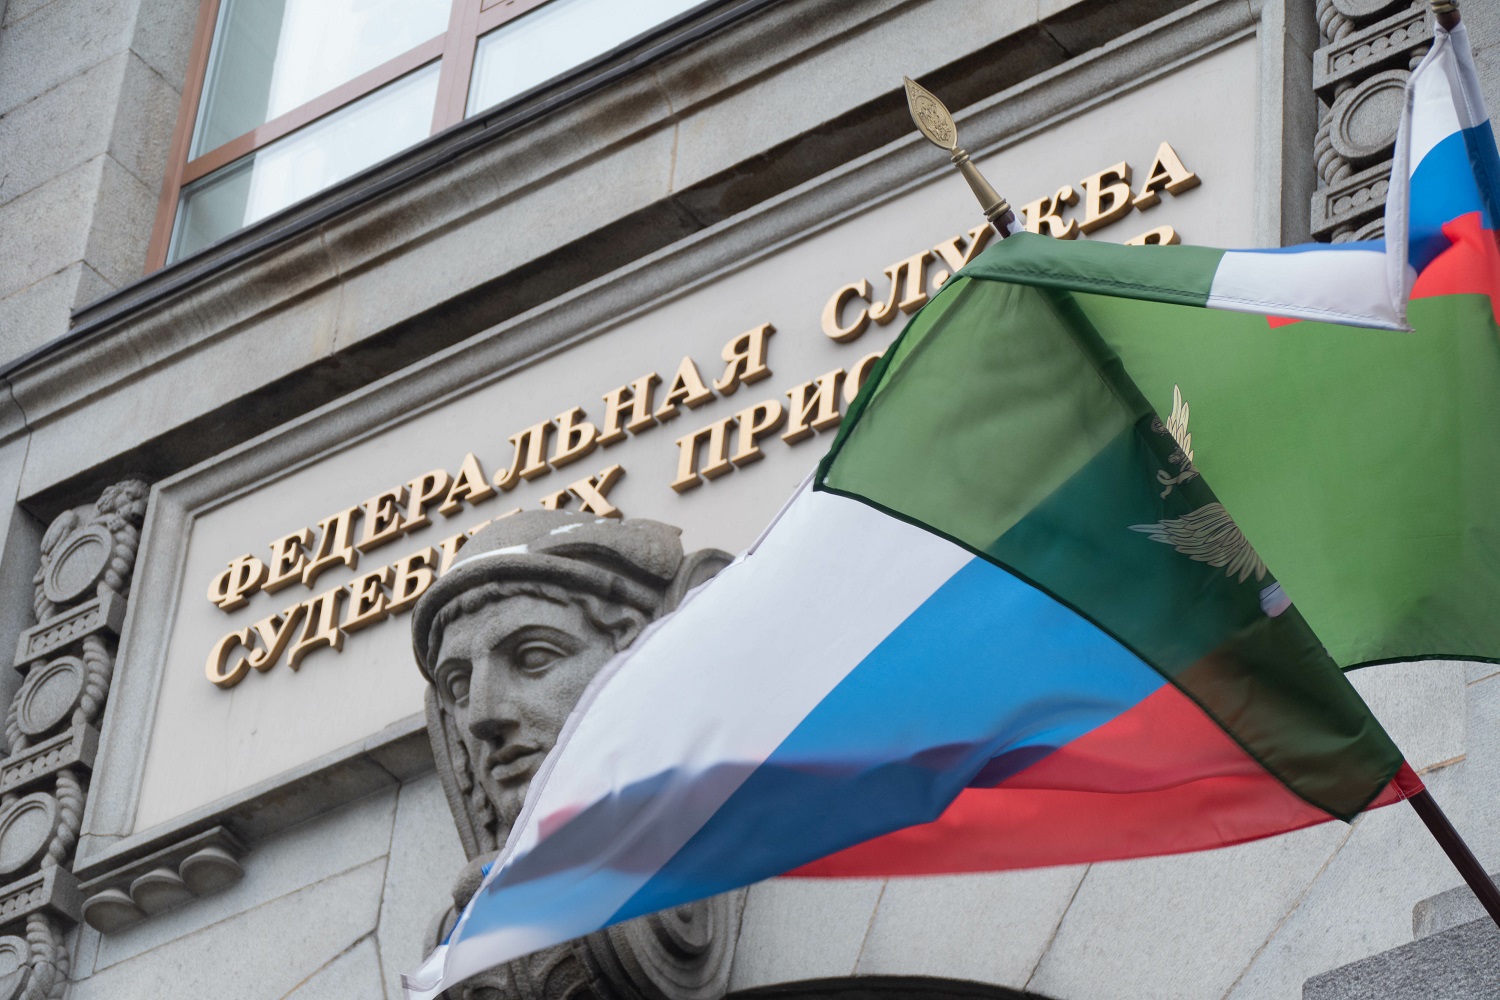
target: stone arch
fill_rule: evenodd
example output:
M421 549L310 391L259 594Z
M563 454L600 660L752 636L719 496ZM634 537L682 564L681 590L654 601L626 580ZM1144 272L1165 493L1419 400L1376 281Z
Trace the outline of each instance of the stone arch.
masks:
M933 977L901 976L856 976L776 985L732 993L728 1000L1048 1000L1045 996L982 983Z

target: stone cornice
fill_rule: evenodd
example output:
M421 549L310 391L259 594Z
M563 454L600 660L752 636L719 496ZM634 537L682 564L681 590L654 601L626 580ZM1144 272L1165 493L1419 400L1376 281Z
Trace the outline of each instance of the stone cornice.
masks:
M613 270L770 200L906 133L894 63L955 95L956 108L1040 75L1183 4L1178 0L1076 0L1037 22L1028 5L986 5L982 20L959 0L877 0L857 6L824 0L780 0L752 12L515 128L526 107L472 120L167 272L163 271L78 314L72 342L19 363L7 376L27 426L45 437L20 491L44 514L127 469L158 479ZM199 368L235 372L231 378L204 379ZM122 427L118 415L133 410L133 426Z

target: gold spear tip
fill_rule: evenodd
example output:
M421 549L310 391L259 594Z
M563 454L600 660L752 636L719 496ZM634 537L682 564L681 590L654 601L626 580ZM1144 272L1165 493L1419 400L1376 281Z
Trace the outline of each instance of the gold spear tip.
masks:
M957 148L957 129L950 113L940 100L909 77L903 77L911 116L918 129L933 144L951 153Z

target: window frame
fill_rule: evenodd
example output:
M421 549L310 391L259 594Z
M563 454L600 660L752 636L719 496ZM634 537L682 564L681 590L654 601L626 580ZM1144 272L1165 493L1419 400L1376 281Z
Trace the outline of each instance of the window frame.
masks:
M429 137L463 121L479 37L551 0L451 0L447 31L426 40L350 80L192 159L188 159L199 114L222 0L201 0L180 104L147 254L146 273L156 272L166 265L184 187L341 109L412 72L441 59L437 94Z

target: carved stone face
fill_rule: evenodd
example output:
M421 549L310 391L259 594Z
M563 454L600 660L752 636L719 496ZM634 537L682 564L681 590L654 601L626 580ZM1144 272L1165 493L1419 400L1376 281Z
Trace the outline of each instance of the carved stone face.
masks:
M464 746L477 783L496 810L501 827L507 828L515 822L528 786L547 752L552 748L569 713L592 678L616 650L614 639L595 625L580 605L519 593L460 616L444 627L433 662L434 686Z
M435 765L469 862L453 883L453 907L432 926L426 944L429 950L442 940L480 883L482 866L496 854L518 817L527 789L585 689L614 654L628 647L653 619L677 606L687 592L729 563L729 555L712 549L684 555L676 528L644 520L618 521L558 511L528 511L503 518L475 534L452 567L428 589L412 610L413 652L430 685L425 701ZM679 1000L713 1000L726 992L740 897L727 895L623 925L491 969L444 994L460 1000L538 1000L567 996L580 1000L622 1000L647 996Z

